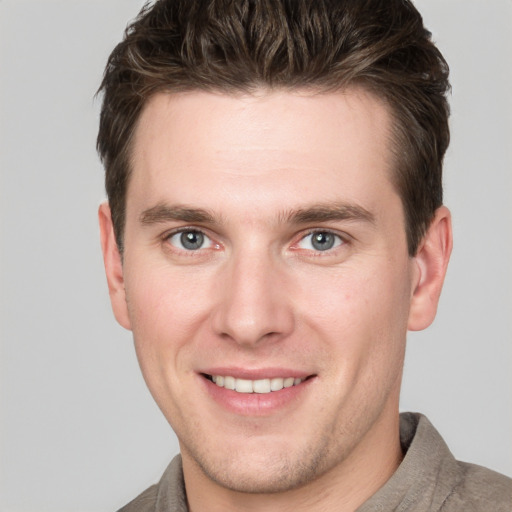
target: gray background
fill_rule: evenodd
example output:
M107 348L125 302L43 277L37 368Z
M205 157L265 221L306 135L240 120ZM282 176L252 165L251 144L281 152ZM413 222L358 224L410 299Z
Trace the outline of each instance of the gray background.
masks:
M151 399L140 376L129 333L117 325L112 317L101 261L96 218L96 207L103 198L102 171L94 150L99 106L93 99L108 54L120 37L127 21L139 11L141 0L0 0L0 217L1 221L0 286L1 313L0 372L0 511L5 512L113 511L157 479L178 447L173 434ZM454 212L455 248L437 320L428 331L410 336L401 409L424 411L441 431L457 457L483 464L512 475L512 273L512 210L509 200L512 190L511 20L511 0L421 0L418 5L452 67L452 143L446 162L446 202Z

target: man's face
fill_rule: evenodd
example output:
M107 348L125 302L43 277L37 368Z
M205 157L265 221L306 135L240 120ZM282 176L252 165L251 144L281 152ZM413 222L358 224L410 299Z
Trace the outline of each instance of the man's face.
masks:
M317 94L263 91L255 96L234 96L197 92L152 97L141 116L134 141L133 172L128 189L123 274L127 308L122 300L113 305L122 324L133 330L138 358L147 383L155 399L178 436L184 460L221 485L243 491L277 491L295 487L358 457L367 456L396 427L399 387L411 299L418 276L416 261L408 256L401 200L390 182L392 164L388 138L390 118L385 107L371 95L353 89L344 93Z

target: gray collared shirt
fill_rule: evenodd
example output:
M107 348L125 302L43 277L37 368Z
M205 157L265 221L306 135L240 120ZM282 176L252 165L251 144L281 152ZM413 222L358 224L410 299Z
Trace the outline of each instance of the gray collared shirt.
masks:
M402 413L400 419L400 439L405 456L399 468L380 490L358 508L357 512L512 512L512 479L480 466L456 461L440 435L425 416L415 413ZM152 486L118 512L188 512L181 458L178 454L171 462L158 484Z

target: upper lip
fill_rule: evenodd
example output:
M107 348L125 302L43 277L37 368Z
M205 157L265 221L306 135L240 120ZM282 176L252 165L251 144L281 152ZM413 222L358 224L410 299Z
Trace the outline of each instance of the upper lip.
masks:
M315 374L306 371L288 368L275 367L252 369L228 367L216 367L200 370L198 373L214 376L230 376L241 379L254 380L291 377L304 379Z

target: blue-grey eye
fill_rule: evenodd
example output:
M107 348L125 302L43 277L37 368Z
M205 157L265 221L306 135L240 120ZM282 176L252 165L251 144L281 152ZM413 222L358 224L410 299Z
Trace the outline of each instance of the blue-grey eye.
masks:
M174 234L169 237L168 240L170 244L182 250L193 251L210 247L212 243L210 239L206 235L200 231L194 230L185 230Z
M298 245L299 248L304 249L316 251L326 251L338 246L344 242L341 237L333 233L326 231L318 231L310 233L301 240Z

